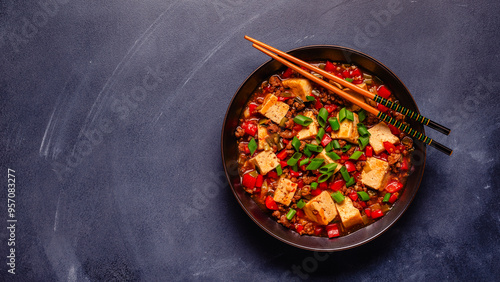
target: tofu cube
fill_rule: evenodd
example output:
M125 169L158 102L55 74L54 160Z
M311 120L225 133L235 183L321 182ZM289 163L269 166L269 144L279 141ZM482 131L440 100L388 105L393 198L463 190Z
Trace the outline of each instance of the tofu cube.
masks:
M269 137L268 130L267 132L267 127L260 125L258 125L258 149L263 151L266 146L264 145L267 144L266 138Z
M359 119L357 114L353 112L353 120L355 121L351 121L347 119L345 119L341 122L340 123L340 127L338 131L332 131L331 136L332 139L343 139L347 141L352 143L357 144L357 140L359 137L358 129L357 128L357 124L359 123ZM337 119L339 119L339 114L337 114Z
M260 173L264 175L268 173L270 171L274 169L280 164L279 160L275 154L270 150L268 151L264 151L256 155L254 158L250 159L259 169Z
M300 78L290 78L282 81L284 87L289 88L296 97L300 97L303 101L306 101L306 96L310 96L312 91L312 87L310 82L306 79Z
M299 140L314 139L316 136L318 132L318 124L317 120L312 111L308 111L304 113L304 116L311 118L313 121L309 126L302 129L297 133L297 137Z
M322 193L312 199L305 205L303 210L309 219L322 225L327 225L331 221L337 216L337 212L334 201L330 195L327 191L323 191Z
M275 95L271 94L268 94L265 98L261 109L259 112L274 122L278 124L280 123L282 119L287 113L289 109L289 105L283 102L278 101L278 99Z
M389 170L389 166L388 162L383 161L373 157L369 157L366 161L361 174L361 182L365 185L376 190L383 190L387 181L386 176Z
M349 228L356 225L364 223L363 222L363 221L360 213L358 209L354 207L352 201L349 197L345 197L344 201L341 203L335 203L338 213L340 216L342 223L345 228Z
M274 201L281 203L287 206L291 203L293 197L297 189L298 184L293 182L288 179L282 177L281 179L280 177L275 193L273 197Z
M385 150L384 145L383 147L383 142L389 142L393 144L397 143L399 142L399 138L391 133L390 128L383 122L381 122L369 129L368 130L371 134L369 143L373 147L374 153L379 154Z
M317 158L321 158L325 160L324 164L337 163L337 166L334 171L334 174L338 172L341 169L342 165L333 160L329 157L326 155L326 151L324 150L323 150L315 157Z

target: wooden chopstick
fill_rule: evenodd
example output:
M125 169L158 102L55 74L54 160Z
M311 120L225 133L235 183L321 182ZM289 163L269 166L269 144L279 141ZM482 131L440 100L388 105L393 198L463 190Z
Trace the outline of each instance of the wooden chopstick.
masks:
M389 100L358 87L356 85L338 77L319 68L279 50L246 35L245 38L253 43L273 52L286 59L294 63L309 69L354 91L387 107L419 122L443 134L449 135L450 129L427 118L404 107Z
M439 143L419 132L409 127L409 125L403 123L359 100L338 88L302 69L298 66L254 43L252 46L288 67L294 70L303 76L311 80L356 105L370 113L375 115L382 120L396 127L404 132L430 146L431 146L448 155L452 154L453 150Z

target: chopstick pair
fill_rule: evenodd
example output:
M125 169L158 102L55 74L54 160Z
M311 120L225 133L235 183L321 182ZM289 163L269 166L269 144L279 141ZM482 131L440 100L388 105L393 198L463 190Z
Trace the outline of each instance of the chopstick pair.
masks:
M295 64L302 66L342 85L389 108L405 115L444 134L449 134L449 129L426 118L410 110L388 100L382 97L360 88L351 83L312 65L250 37L245 35L245 38L253 43L253 47L266 54L279 62L327 89L333 92L370 113L372 113L380 119L396 127L404 132L430 146L435 148L448 155L452 154L453 150L439 143L419 132L409 127L409 125L403 123L359 100L338 88L304 70Z

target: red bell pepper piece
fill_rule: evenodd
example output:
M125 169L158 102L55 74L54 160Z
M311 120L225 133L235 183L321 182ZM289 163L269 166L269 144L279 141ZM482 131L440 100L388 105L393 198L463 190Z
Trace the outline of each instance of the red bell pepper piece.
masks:
M289 78L293 73L293 69L289 68L287 68L283 73L281 76L281 78Z
M363 83L363 80L353 80L352 83L355 84L359 84Z
M406 171L410 168L409 167L408 162L406 158L403 158L401 165L401 170Z
M352 172L356 171L356 168L354 164L350 161L346 161L345 164L344 164L348 172Z
M249 189L253 189L255 186L257 178L256 178L252 176L248 173L244 175L243 174L242 185L245 187Z
M248 147L248 144L245 144L244 147L244 151L246 154L250 154L250 151Z
M273 171L268 172L267 175L270 179L271 178L277 179L278 177L277 172L273 170Z
M372 157L373 155L373 147L369 145L367 145L365 149L365 153L367 157Z
M352 201L356 201L358 198L358 194L356 192L352 192L348 194L349 198L351 198Z
M330 224L325 227L327 231L327 234L329 238L332 238L340 236L339 228L338 227L336 223L331 223L333 224Z
M321 139L321 144L324 148L325 147L332 141L331 137L327 134L324 134L322 140Z
M403 184L397 181L393 180L394 181L389 182L386 187L385 190L390 193L394 193L399 191L403 188Z
M349 156L345 155L341 155L340 158L341 156L341 160L346 160L344 161L349 160Z
M303 188L304 187L304 183L302 179L301 179L297 182L298 186L296 187L300 188Z
M371 211L371 217L374 219L382 217L384 215L383 213L380 209L376 209L376 210Z
M295 230L299 233L303 230L303 226L300 224L295 224Z
M279 153L277 155L278 159L283 160L288 156L288 152L287 154L286 149L284 149Z
M352 78L352 77L351 73L347 70L345 70L342 72L342 76L345 78Z
M255 183L255 187L259 187L258 188L262 187L262 186L264 179L263 175L259 174L257 178Z
M388 128L389 127L392 134L398 136L399 136L400 132L400 130L396 127L394 125L388 124Z
M336 110L337 108L337 106L335 105L325 105L324 107L328 112L329 114Z
M257 133L257 129L258 129L257 125L251 122L244 122L241 127L246 131L244 132L250 135L253 136Z
M339 179L341 180L337 180L332 183L331 182L330 188L331 190L336 191L340 190L346 183L343 179Z
M327 126L327 129L326 127L325 132L330 133L333 131L331 127L332 126Z
M301 209L297 209L296 212L296 216L300 218L301 218L305 217L305 214L303 210Z
M361 76L362 74L359 68L357 68L351 72L351 75L354 77Z
M315 106L316 109L319 110L323 107L323 104L318 100L320 99L316 99Z
M378 95L382 97L387 99L388 98L391 96L391 91L384 86L386 85L384 85L380 86L377 90L377 95Z
M254 103L250 103L249 106L249 111L252 116L255 112L255 108L256 109L258 105Z
M366 208L367 206L366 202L359 200L358 203L363 207L361 208Z
M323 183L319 183L318 188L321 190L326 190L328 188L328 184L325 182L321 182Z
M377 158L385 161L388 161L388 155L385 153L381 153L380 155L376 156Z
M367 208L364 210L366 215L369 217L371 217L371 209L369 208Z
M392 154L393 153L396 151L396 148L392 143L388 142L383 142L384 147L388 153Z
M289 174L290 172L290 176L295 177L300 177L302 174L302 172L297 172L291 169L290 168Z
M286 139L287 138L282 138L283 142L287 145L289 144L290 140Z
M278 97L278 101L282 102L292 98L293 97Z
M377 108L378 110L383 112L385 113L389 112L387 111L390 109L385 106L381 104L377 104Z
M286 167L287 166L288 166L287 162L285 161L280 161L280 166L281 164L282 169Z
M312 196L317 196L321 194L322 192L322 190L320 189L314 189L316 190L311 190L311 192L310 192Z
M299 124L295 124L293 128L294 131L298 131L302 130L303 126L302 128L302 125Z
M399 193L397 192L392 194L391 195L389 199L389 202L392 204L398 199Z
M336 66L332 63L328 61L327 61L325 65L325 66L324 70L328 72L334 72L336 70Z
M267 198L265 200L265 204L268 209L273 210L278 210L278 206L277 204L271 196L267 196Z
M321 234L322 234L323 230L323 227L319 226L317 226L314 231L314 233L317 237L318 236Z

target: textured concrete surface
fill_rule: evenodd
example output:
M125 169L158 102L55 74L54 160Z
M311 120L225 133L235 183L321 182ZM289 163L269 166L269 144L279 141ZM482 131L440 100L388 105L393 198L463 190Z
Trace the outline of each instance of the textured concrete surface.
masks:
M245 1L238 0L192 1L104 1L58 0L26 1L2 0L0 4L0 151L3 186L0 197L0 277L4 280L70 281L123 280L163 281L174 280L290 280L294 279L446 281L500 279L500 226L499 197L500 119L497 113L500 81L498 34L500 5L497 1L431 0L331 1ZM452 128L452 134L447 137L427 129L427 135L455 149L450 158L429 147L426 171L417 197L402 218L389 231L367 245L339 253L318 254L293 248L269 236L248 218L237 203L224 178L220 154L220 129L229 101L243 80L267 59L242 38L247 34L283 50L314 44L336 44L360 50L385 63L403 80L425 115ZM15 276L8 272L9 243L7 169L15 169Z

